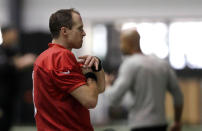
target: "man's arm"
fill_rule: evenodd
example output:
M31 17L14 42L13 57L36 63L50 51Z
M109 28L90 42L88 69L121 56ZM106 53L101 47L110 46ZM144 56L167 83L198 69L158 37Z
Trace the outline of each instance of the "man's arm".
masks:
M88 109L95 108L95 107L97 104L98 96L99 92L97 88L97 84L96 81L90 78L87 79L87 84L79 87L73 91L72 90L71 95L79 101L82 105Z
M87 84L80 87L71 92L71 95L77 99L80 103L88 109L93 108L97 105L97 102L99 93L100 93L104 92L105 88L105 81L104 70L102 69L98 72L92 72L96 75L97 79L97 82L96 80L91 78L87 78ZM84 68L89 68L93 66L93 64L96 68L97 70L99 62L99 61L96 57L90 56L83 56L82 59L84 64Z
M181 131L181 119L183 108L183 95L179 87L176 74L175 73L171 68L169 71L169 82L168 89L171 94L172 94L174 102L174 123L171 127L171 131Z
M174 116L175 114L174 119L174 123L171 127L171 131L181 131L181 125L182 127L181 122L181 117L183 108L182 104L181 106L175 106L174 109L174 114L175 112Z
M97 78L97 88L99 93L101 93L105 91L105 73L103 69L101 71L97 72L95 72L95 74Z
M23 69L27 67L32 66L36 58L36 56L34 54L28 53L22 56L14 56L12 60L13 60L14 66L18 69Z
M111 104L117 106L118 103L119 105L121 101L124 97L127 91L130 91L131 87L134 87L135 80L135 76L137 71L137 67L136 66L132 60L125 60L122 64L119 70L117 79L114 82L112 86L113 87L111 87L107 90L108 94L111 94L107 97L109 97L109 100Z

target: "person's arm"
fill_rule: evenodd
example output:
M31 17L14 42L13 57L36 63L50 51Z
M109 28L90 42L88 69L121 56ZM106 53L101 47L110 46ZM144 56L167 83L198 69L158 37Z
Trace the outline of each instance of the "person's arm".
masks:
M23 69L27 67L32 66L36 58L37 57L33 54L29 53L28 54L22 55L18 56L20 55L17 56L17 55L13 57L13 60L12 58L15 67L18 69Z
M168 89L171 94L172 94L174 102L174 123L171 127L171 131L181 131L181 119L183 108L183 95L179 87L176 74L175 73L172 69L169 69L169 78L168 76L169 80Z
M95 108L95 107L97 104L98 96L99 92L98 90L96 81L90 78L87 79L87 84L85 85L83 85L79 87L73 91L72 90L71 95L79 101L82 105L88 109Z
M175 106L174 109L174 122L172 126L171 127L171 131L181 131L182 124L181 123L181 117L183 108L182 104L181 106Z
M96 80L91 78L87 78L87 84L79 87L73 91L72 90L71 95L79 101L82 105L88 109L93 108L97 105L97 102L99 93L100 93L104 92L105 88L105 81L104 70L102 69L98 72L94 72L97 78L97 82ZM83 60L84 66L84 68L91 68L93 65L98 69L99 60L95 57L91 56L81 56L83 57L79 57Z
M95 72L95 74L97 78L97 88L99 93L101 93L105 91L105 73L103 69L101 71L97 72Z
M125 95L128 90L129 92L132 86L133 89L135 82L135 78L137 70L137 68L133 61L134 60L125 60L122 64L119 70L117 79L114 82L112 86L108 89L109 99L109 100L113 107L114 105L117 106L117 104L121 102L122 98L124 98Z

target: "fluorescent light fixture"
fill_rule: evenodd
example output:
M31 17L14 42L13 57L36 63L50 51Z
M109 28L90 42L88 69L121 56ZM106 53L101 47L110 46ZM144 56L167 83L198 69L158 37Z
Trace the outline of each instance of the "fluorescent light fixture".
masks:
M143 52L143 53L148 54L154 54L160 58L164 59L165 58L168 56L168 47L166 39L167 37L167 28L166 24L162 23L140 23L138 26L138 30L140 34L141 38L140 44L141 42L141 48Z
M107 51L107 30L105 25L99 24L97 26L96 24L93 28L93 54L104 59L106 55Z
M195 69L201 69L202 67L202 63L201 59L202 55L201 48L202 50L202 36L201 38L202 30L202 22L175 22L170 25L169 43L170 51L170 60L171 64L174 68L181 69L185 67L186 65L190 68Z

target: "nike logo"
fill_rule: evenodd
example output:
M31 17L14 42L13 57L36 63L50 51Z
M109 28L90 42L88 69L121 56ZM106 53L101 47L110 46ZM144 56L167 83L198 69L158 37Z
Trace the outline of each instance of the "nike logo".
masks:
M65 72L61 72L59 73L66 74L70 74L70 71L69 70Z

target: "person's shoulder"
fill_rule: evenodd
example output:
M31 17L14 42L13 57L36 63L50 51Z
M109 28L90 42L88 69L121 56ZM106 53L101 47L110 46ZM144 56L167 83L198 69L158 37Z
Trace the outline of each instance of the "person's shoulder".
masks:
M129 57L125 58L122 64L122 67L129 68L127 69L132 68L136 68L134 67L138 68L136 67L141 66L142 61L141 63L142 60L141 57L143 56L139 55L135 54L136 55L127 56Z
M34 63L35 64L37 65L43 61L44 61L47 56L48 52L47 54L48 50L47 48L46 50L42 52L42 53L38 55Z
M160 58L158 58L159 63L160 63L165 66L169 67L170 65L168 61L164 59Z
M131 56L127 59L127 63L130 63L136 65L142 64L142 63L146 58L144 55L140 54L135 54Z
M153 62L151 62L155 65L156 65L157 68L161 67L162 68L166 69L170 69L171 67L168 61L168 60L163 59L156 56L153 56L152 54L151 58Z
M61 68L65 66L71 66L69 65L74 64L76 63L76 59L73 53L70 51L64 48L48 48L48 49L41 53L37 58L35 62L35 66L36 65L49 69L48 70L54 69L58 68L57 69Z
M168 62L164 59L152 54L153 55L148 55L151 60L161 63L166 64L168 64Z

